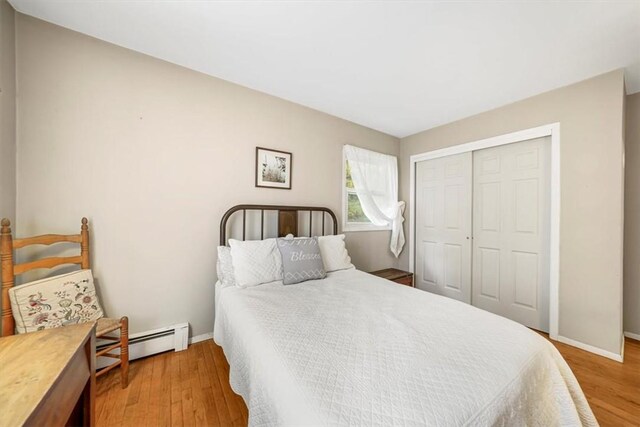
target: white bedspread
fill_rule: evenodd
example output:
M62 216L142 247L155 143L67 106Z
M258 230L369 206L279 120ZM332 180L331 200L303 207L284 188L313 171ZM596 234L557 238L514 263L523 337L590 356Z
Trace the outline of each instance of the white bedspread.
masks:
M514 322L456 301L387 281L356 270L330 273L326 279L287 286L277 283L242 289L233 287L218 289L214 338L223 348L230 365L231 388L243 397L249 407L249 425L359 425L374 426L450 425L557 426L598 425L574 376L556 349L541 336Z

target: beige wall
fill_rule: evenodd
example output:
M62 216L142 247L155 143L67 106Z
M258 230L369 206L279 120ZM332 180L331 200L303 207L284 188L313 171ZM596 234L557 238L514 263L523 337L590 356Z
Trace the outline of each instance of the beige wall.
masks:
M188 320L195 335L212 332L216 250L220 218L227 208L240 203L325 205L339 214L341 207L341 145L350 143L397 156L400 147L398 139L307 108L186 69L18 14L17 18L18 114L18 233L23 234L55 231L74 232L82 215L89 216L93 231L93 263L106 311L110 316L130 315L133 333ZM255 146L270 147L293 152L293 190L254 189ZM396 265L388 246L389 232L363 232L348 235L348 247L357 266L365 270Z
M640 336L640 92L626 97L625 170L625 219L624 298L624 331Z
M604 75L411 136L401 140L401 181L402 197L409 201L409 175L411 155L445 147L478 140L556 122L561 122L561 198L560 304L559 335L617 354L620 354L622 330L623 160L623 71L616 71ZM408 251L404 252L400 264L403 268L408 266Z
M4 0L0 0L0 218L6 217L15 222L16 214L16 90L15 67L15 10ZM0 304L3 299L0 295Z
M7 217L15 221L16 191L16 125L15 102L15 42L14 21L15 13L12 7L4 0L0 0L0 217Z

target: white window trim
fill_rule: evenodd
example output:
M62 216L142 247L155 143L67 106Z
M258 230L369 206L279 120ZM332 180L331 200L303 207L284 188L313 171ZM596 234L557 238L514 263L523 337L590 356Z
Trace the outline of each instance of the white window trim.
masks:
M392 229L391 224L383 226L379 226L369 223L361 223L349 222L347 221L348 213L348 204L347 199L349 191L346 186L346 157L343 150L342 159L342 177L341 181L342 189L342 231L345 232L378 231L387 231Z

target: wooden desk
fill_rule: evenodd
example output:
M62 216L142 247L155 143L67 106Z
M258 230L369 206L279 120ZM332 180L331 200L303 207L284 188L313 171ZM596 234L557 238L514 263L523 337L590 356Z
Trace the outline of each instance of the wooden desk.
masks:
M95 422L94 408L95 396L95 323L89 323L0 338L0 426L6 427L21 426L55 426L76 425L93 426Z

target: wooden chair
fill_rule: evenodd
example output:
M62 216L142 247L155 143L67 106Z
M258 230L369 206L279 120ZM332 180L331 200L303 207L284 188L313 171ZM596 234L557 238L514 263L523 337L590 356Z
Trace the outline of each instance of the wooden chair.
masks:
M0 251L2 294L2 336L14 335L15 325L8 290L14 286L16 276L34 269L46 268L50 269L59 265L70 264L80 265L81 269L90 269L88 220L82 217L81 233L73 235L65 235L49 234L32 237L13 239L11 233L10 222L7 218L1 220L0 239ZM109 318L101 318L97 321L96 332L96 338L112 342L105 348L95 353L97 357L106 357L119 360L96 373L97 376L103 375L117 366L121 366L121 388L126 388L128 384L128 368L129 364L128 351L128 320L126 316L119 319ZM18 264L14 264L14 250L33 245L49 245L63 242L80 244L80 255L76 256L42 258L37 260ZM114 336L110 334L118 330L120 331L119 336ZM110 353L119 348L120 354Z

